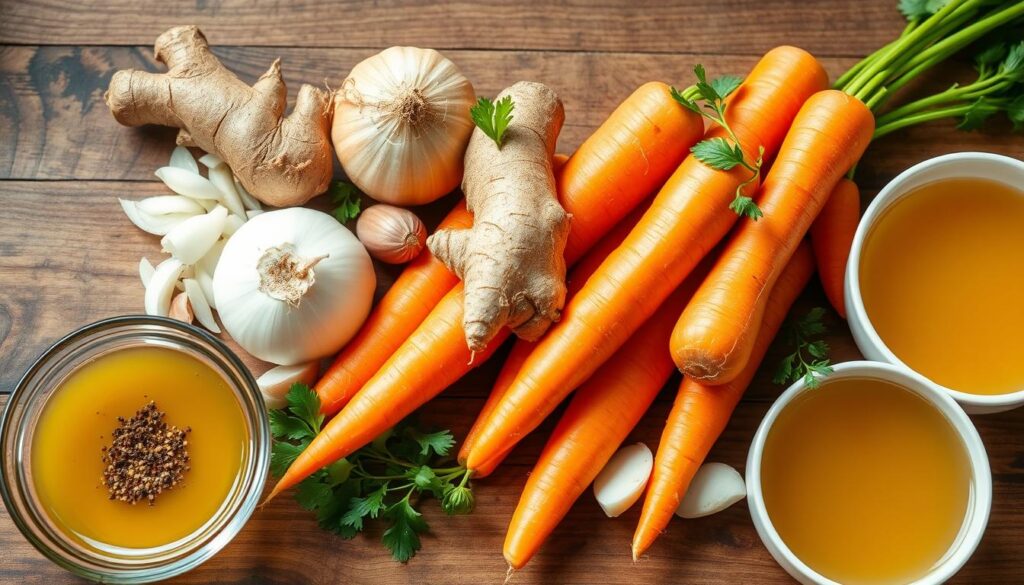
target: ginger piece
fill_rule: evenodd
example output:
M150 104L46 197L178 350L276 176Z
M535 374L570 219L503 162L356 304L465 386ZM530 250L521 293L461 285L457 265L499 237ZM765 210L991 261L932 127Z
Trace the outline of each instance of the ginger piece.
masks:
M468 346L472 351L481 351L505 324L521 339L536 340L560 317L566 295L564 250L568 234L570 217L558 203L552 161L555 145L564 120L563 104L553 90L540 83L519 82L500 93L498 99L511 95L515 110L500 147L479 128L474 130L466 152L463 186L468 208L475 216L472 228L440 230L428 239L429 250L464 280L464 309L463 326Z
M104 98L116 120L126 126L156 124L179 128L178 145L197 147L226 161L244 187L264 203L275 206L300 205L326 190L333 173L330 133L332 111L330 94L309 85L300 88L293 114L283 118L287 103L287 92L281 76L278 58L251 88L225 68L212 53L202 32L196 26L179 26L166 31L157 38L154 49L157 60L168 66L168 72L160 74L125 69L115 73Z

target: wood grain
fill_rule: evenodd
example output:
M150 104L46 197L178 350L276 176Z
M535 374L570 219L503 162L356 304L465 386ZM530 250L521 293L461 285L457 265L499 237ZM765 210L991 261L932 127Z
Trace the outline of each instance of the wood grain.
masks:
M120 44L149 45L163 30L176 24L194 23L202 27L214 44L304 47L382 47L407 44L443 48L591 51L636 51L670 53L760 54L781 40L766 31L786 31L784 41L824 55L859 55L878 47L898 33L903 24L893 1L845 2L830 0L604 0L557 0L545 2L420 2L413 0L373 0L353 1L307 0L297 3L278 0L201 0L194 2L143 2L124 0L85 3L78 0L19 0L0 4L0 43L100 45Z

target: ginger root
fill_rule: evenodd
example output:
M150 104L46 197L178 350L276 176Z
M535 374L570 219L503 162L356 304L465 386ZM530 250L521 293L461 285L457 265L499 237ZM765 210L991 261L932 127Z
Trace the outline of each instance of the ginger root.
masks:
M225 68L212 53L202 32L195 25L171 28L157 38L154 48L156 59L168 66L167 73L157 74L135 70L116 71L104 98L116 120L126 126L156 124L180 128L176 143L183 146L198 147L221 158L228 163L243 186L261 201L274 206L300 205L326 190L333 173L332 149L329 136L331 123L331 94L305 84L300 89L293 113L283 118L287 103L287 92L281 76L278 58L251 88Z
M553 90L540 83L519 82L500 93L498 99L511 95L515 107L514 116L505 133L501 148L478 128L474 130L466 152L463 186L468 208L474 215L474 224L470 229L440 230L428 239L429 250L464 280L464 309L463 326L468 346L473 351L483 350L501 327L507 325L522 339L535 340L560 318L566 295L564 250L568 234L570 217L559 204L552 169L552 160L557 138L564 120L563 104Z

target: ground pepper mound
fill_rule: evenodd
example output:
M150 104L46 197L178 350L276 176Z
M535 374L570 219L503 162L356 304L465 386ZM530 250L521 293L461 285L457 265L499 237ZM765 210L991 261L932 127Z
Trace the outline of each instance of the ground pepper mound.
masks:
M173 426L168 426L164 420L165 415L152 400L130 418L118 417L118 426L113 432L112 446L103 447L103 461L106 465L103 475L103 483L109 489L110 499L134 504L144 499L152 506L157 496L179 484L186 472L190 470L187 435L191 432L190 426L183 429Z

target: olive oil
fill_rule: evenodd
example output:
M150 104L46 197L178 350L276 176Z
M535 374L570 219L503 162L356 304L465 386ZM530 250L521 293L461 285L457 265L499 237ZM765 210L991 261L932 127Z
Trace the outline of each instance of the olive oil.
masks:
M46 403L32 437L32 477L36 495L51 520L63 531L89 547L138 549L166 545L188 536L215 516L240 474L247 433L243 412L230 386L213 368L182 352L167 348L145 347L119 350L102 356L80 367L63 382ZM161 492L150 505L145 501L132 504L114 499L104 482L105 452L112 444L112 433L119 425L118 417L129 419L152 401L164 413L166 425L189 430L187 436L188 468L174 486Z
M905 584L924 576L947 553L963 525L971 493L971 472L967 451L951 423L927 401L901 386L877 379L837 378L797 397L779 415L766 438L761 466L761 483L765 506L773 525L792 552L820 575L844 584Z
M860 285L867 315L882 340L899 359L936 383L952 389L975 394L1000 394L1024 389L1024 236L1024 193L1002 183L981 179L948 179L927 184L906 195L883 214L865 240L860 266Z

